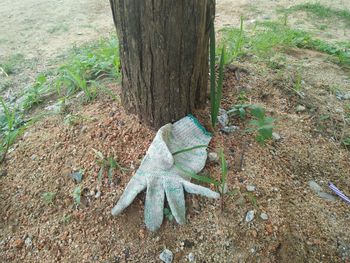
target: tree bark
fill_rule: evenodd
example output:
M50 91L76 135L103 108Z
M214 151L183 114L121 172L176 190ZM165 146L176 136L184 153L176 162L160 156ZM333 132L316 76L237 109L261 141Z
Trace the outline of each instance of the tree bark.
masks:
M210 22L214 18L215 8L215 0L110 0L114 21L116 27L120 45L120 53L122 77L122 103L127 110L139 115L140 119L153 127L158 128L166 123L174 121L192 112L194 108L202 107L205 103L207 95L208 67L208 50Z

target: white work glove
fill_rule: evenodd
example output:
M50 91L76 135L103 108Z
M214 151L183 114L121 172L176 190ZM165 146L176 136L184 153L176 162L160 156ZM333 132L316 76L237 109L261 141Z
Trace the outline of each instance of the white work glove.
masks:
M207 156L206 147L198 148L174 155L172 153L185 149L200 145L208 145L212 137L191 114L178 121L173 124L167 124L159 129L143 160L139 168L131 179L117 204L112 210L112 215L118 215L128 206L141 191L147 188L145 206L144 218L147 228L152 231L156 231L162 225L165 196L166 195L170 209L174 217L179 224L183 224L186 222L185 213L186 212L184 194L184 190L189 193L203 195L212 198L219 198L219 194L209 189L189 182L189 177L183 170L189 171L193 173L198 173L204 168ZM183 168L181 169L177 168L176 166Z

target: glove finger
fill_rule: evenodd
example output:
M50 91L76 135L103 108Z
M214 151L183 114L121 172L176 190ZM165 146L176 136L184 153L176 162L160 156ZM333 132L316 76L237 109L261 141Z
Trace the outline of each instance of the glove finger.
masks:
M164 198L164 191L162 181L157 178L153 178L147 181L147 189L144 214L145 222L147 228L152 231L156 231L161 225L163 220Z
M167 200L172 213L174 217L179 224L185 224L186 222L185 214L186 212L184 194L183 186L180 182L173 180L167 180L165 183L165 191Z
M132 177L126 188L115 207L112 210L112 215L116 215L120 214L123 210L131 204L136 196L143 190L146 188L146 181L143 177L135 175L136 176Z
M208 188L191 183L184 180L183 183L184 188L186 191L187 192L193 194L197 194L205 196L209 198L213 198L216 199L220 197L220 194L216 192L211 190Z

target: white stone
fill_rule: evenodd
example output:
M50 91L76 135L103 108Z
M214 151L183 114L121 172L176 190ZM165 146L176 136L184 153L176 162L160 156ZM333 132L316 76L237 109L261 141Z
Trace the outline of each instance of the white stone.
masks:
M253 211L255 210L251 210L247 212L245 219L245 221L249 223L250 222L254 219L255 212Z
M173 254L170 250L166 249L165 248L161 254L160 254L159 258L165 263L171 263L173 260Z

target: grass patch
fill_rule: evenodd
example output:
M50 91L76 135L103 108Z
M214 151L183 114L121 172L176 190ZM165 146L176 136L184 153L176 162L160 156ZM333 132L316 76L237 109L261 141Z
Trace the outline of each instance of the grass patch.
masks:
M45 97L57 93L60 97L58 102L65 100L79 91L83 91L87 102L96 97L97 91L103 91L113 98L115 98L111 91L103 87L101 80L106 79L117 81L120 75L119 70L119 57L118 42L115 36L82 47L73 49L66 59L63 65L52 73L46 75L42 73L38 75L35 81L24 93L19 103L11 106L0 97L0 163L5 161L7 153L11 145L15 142L16 138L22 134L27 126L39 119L46 114L40 114L31 118L27 122L22 121L22 117L33 107L43 102ZM10 74L14 73L19 63L24 60L23 55L19 54L11 57L4 62L0 63L0 67L6 74ZM111 159L110 166L117 165Z
M346 10L332 9L334 8L328 7L323 5L318 2L314 2L316 3L307 3L296 5L287 9L283 10L284 11L288 13L300 11L302 11L310 13L318 17L323 19L326 18L335 18L343 20L343 21L349 25L350 25L350 11Z
M241 29L233 28L226 28L221 31L223 35L223 43L227 48L227 60L229 61L243 56L249 54L264 59L271 58L276 52L276 48L302 48L314 50L329 54L334 61L342 65L350 66L350 42L344 42L330 43L319 39L313 38L311 34L302 30L290 28L284 21L266 21L264 22L257 22L254 27L250 32L244 32L244 44L240 49L239 55L234 51L235 47L242 37Z
M114 37L109 37L111 38L101 40L96 43L77 48L75 47L67 59L67 62L58 69L58 78L55 84L56 84L57 91L60 95L63 87L65 90L67 95L69 96L79 91L83 91L89 101L94 98L96 94L96 89L100 86L95 82L102 79L118 80L120 76L119 66L120 68L119 51L119 47L117 39Z
M11 56L0 61L0 71L1 71L8 75L16 73L17 69L18 70L20 63L21 65L24 61L24 55L22 54L15 54Z

